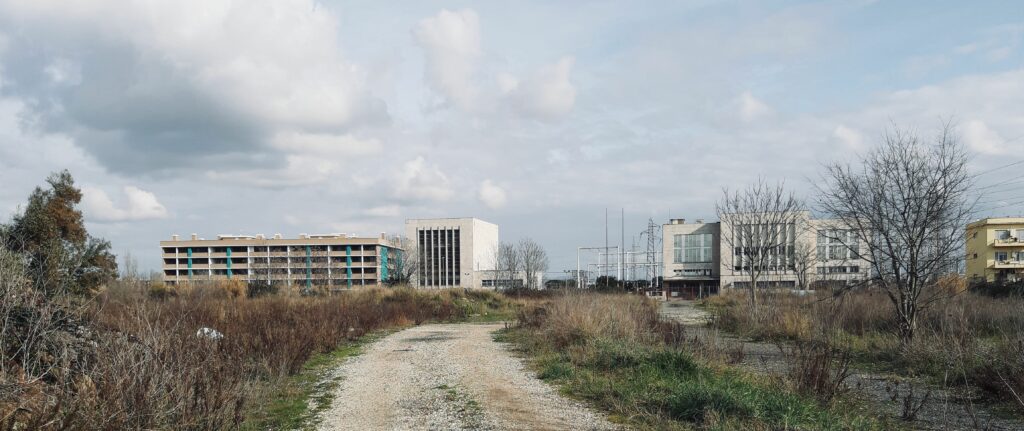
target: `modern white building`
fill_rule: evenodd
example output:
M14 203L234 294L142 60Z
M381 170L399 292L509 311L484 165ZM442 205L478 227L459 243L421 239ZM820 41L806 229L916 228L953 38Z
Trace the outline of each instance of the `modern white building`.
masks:
M780 226L750 225L749 220L766 220L772 217L748 217L733 215L724 221L706 223L701 220L689 224L683 219L673 219L663 226L663 295L667 298L694 298L716 293L723 288L749 288L751 268L755 268L760 288L812 289L823 284L849 284L867 278L869 268L862 256L862 248L853 232L834 220L812 218L809 212L801 212L783 218ZM762 238L755 244L747 244L754 238Z
M663 225L663 249L664 269L662 290L667 297L699 298L719 291L721 272L720 253L720 222L705 223L701 218L688 224L685 219L671 219L668 224Z
M493 288L482 284L487 274L492 274L495 264L495 255L499 242L499 229L497 225L475 218L437 218L433 219L406 219L406 235L411 241L414 252L409 254L418 260L417 271L412 278L413 285L420 288L449 288L453 287L474 288Z

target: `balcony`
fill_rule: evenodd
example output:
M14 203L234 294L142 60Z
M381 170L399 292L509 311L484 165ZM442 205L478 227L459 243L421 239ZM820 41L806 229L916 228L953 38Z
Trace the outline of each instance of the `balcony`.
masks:
M1024 261L1016 260L1008 260L1006 261L990 261L989 268L1000 269L1024 269Z
M993 247L1024 247L1024 239L1015 238L1011 237L1006 239L995 239L993 243Z

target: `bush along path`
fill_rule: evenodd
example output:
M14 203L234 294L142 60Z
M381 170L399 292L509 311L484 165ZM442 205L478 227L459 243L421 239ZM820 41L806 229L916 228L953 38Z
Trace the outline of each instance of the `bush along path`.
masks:
M366 347L362 354L350 359L334 371L334 378L339 380L330 408L323 411L318 421L322 430L365 430L369 429L432 430L436 429L455 430L610 430L618 427L580 403L561 397L554 389L535 378L505 347L494 341L494 332L502 328L502 324L432 324L413 327L390 335Z
M835 385L838 372L847 375L835 393L847 393L851 397L873 405L880 414L914 429L943 430L1024 430L1024 421L992 410L973 401L976 397L967 387L942 387L929 382L924 379L870 371L853 367L841 355L827 358L809 353L802 356L794 350L799 348L792 342L773 343L747 340L709 328L710 315L690 301L662 302L660 312L663 317L683 323L690 332L706 339L719 339L728 343L737 343L742 346L743 358L739 363L742 367L760 374L782 376L790 373L790 378L804 378L815 371L823 372L822 361L828 359L834 364L826 370L832 375L821 379ZM805 351L811 348L804 344Z

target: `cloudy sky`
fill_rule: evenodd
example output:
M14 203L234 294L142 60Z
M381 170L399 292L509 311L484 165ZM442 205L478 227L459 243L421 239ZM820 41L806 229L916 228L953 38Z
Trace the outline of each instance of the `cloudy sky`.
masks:
M612 237L618 242L619 209L625 207L627 244L653 218L658 224L672 217L713 218L714 202L724 187L737 188L763 175L805 192L824 162L849 159L872 146L893 123L930 137L944 121L952 121L972 155L972 165L986 193L979 215L1024 213L1024 164L987 172L1024 158L1024 6L1019 1L991 2L931 1L740 2L736 1L548 2L233 0L123 1L0 0L0 212L12 215L49 172L69 168L84 191L83 209L90 231L112 241L116 252L131 251L145 270L159 267L158 240L194 232L209 238L221 233L399 233L405 218L474 216L500 224L504 241L530 235L549 248L553 272L575 267L575 247L604 243L604 208L611 208Z

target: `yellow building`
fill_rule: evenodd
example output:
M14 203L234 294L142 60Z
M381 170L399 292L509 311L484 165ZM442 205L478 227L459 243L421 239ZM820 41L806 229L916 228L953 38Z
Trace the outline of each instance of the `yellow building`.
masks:
M967 277L973 281L1011 281L1024 279L1024 217L1015 217L1011 218L988 218L969 223L966 230L966 267Z

